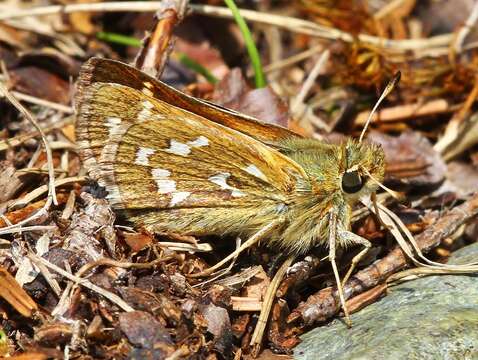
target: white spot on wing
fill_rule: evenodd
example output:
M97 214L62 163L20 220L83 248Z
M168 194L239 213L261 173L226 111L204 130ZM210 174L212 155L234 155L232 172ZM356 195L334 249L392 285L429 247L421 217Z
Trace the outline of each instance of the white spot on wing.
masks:
M265 181L267 181L267 177L263 174L261 170L254 165L252 164L243 169L248 173L256 177Z
M157 168L153 168L151 172L152 176L155 181L157 185L158 191L158 193L163 194L171 193L175 191L176 191L176 182L173 180L167 179L170 175L171 174L169 170Z
M142 93L148 96L153 97L154 95L152 91L147 87L143 87L141 91L142 91Z
M220 173L216 175L214 175L208 178L209 181L221 187L221 189L227 190L231 190L231 195L234 197L241 197L247 195L245 194L239 190L227 184L227 180L230 176L230 173L226 172L222 173Z
M151 156L155 151L154 149L143 147L139 147L136 154L135 164L139 165L148 166L149 164L149 156Z
M234 197L241 197L246 196L246 194L239 190L235 188L233 188L233 190L231 192L231 196Z
M169 206L172 207L183 201L189 197L191 193L189 192L174 192L172 195L172 197Z
M222 190L223 189L229 189L232 187L226 183L227 178L230 177L230 173L224 172L226 173L220 173L216 175L209 177L208 180L213 183L220 186Z
M154 168L151 172L153 177L155 180L159 179L163 179L168 177L172 174L171 173L169 170L158 168Z
M200 147L209 145L209 140L204 136L199 136L196 140L192 141L190 141L187 143L189 146L196 147Z
M109 133L110 137L121 124L122 120L120 118L116 117L107 117L106 120L105 126L109 128Z
M176 182L172 180L160 179L156 180L156 181L158 188L158 193L163 194L167 194L176 191Z
M141 104L142 104L142 110L138 113L137 118L140 122L148 120L152 115L152 111L151 110L154 106L152 102L148 100L144 100Z
M173 139L170 142L170 146L167 150L166 148L165 151L176 155L182 156L186 156L190 154L191 152L191 147L200 147L209 145L209 141L206 137L202 136L199 136L198 138L192 141L185 143L180 142Z
M174 154L182 156L187 156L191 151L190 146L187 144L182 143L172 139L170 142L170 147L164 151Z

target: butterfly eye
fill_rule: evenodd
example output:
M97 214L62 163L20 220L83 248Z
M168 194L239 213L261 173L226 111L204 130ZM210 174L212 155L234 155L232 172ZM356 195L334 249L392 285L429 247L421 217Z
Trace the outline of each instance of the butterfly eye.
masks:
M342 188L345 192L350 194L355 193L361 190L364 184L362 177L361 177L357 171L350 171L352 172L347 172L343 174L342 179Z

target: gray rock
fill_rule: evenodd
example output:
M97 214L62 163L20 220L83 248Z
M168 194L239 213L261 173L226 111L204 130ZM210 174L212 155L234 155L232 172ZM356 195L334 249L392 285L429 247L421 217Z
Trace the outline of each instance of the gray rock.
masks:
M391 360L398 359L478 359L478 275L440 275L426 277L406 282L391 288L389 294L377 302L352 315L353 328L348 329L342 321L336 319L328 325L316 328L302 336L303 342L294 349L294 358L298 360L343 359ZM466 263L478 261L478 243L460 249L454 254L449 263Z

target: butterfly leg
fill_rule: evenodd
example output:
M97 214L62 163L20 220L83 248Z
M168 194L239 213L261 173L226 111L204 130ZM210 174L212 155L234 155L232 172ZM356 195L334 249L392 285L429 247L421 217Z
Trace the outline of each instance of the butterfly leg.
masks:
M273 230L283 223L283 219L278 219L273 221L266 225L258 231L253 235L237 249L222 260L213 266L199 273L188 275L194 278L199 277L203 277L209 275L217 270L237 256L243 251L248 248L255 244L271 233Z
M365 255L370 249L372 245L368 240L350 231L344 230L339 229L338 234L339 238L343 241L348 243L361 244L365 248L355 256L353 258L349 269L343 280L343 285L347 282L354 270L356 266Z
M335 259L336 253L336 246L337 224L337 218L335 213L331 212L330 214L329 229L329 260L331 263L337 286L341 306L344 312L345 317L345 321L348 327L351 327L352 323L346 306L342 283L339 274L337 266Z

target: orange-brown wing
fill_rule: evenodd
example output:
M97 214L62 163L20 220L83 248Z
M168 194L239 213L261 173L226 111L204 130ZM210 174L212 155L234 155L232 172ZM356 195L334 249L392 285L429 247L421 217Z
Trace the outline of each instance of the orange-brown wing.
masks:
M81 94L84 88L96 82L121 84L142 91L147 91L151 96L170 104L202 116L210 120L241 132L261 141L268 144L273 144L279 140L301 136L285 128L275 125L264 123L254 118L187 95L151 77L135 68L123 63L117 61L98 58L91 58L82 68L79 84L79 93Z
M198 234L205 227L210 234L225 231L236 223L253 217L270 216L283 210L290 195L307 177L302 168L292 160L257 140L200 116L166 103L143 92L120 84L96 83L82 89L78 109L77 138L80 149L80 155L91 176L107 189L109 201L114 208L126 210L128 218L152 231L185 231ZM226 226L218 219L229 216ZM225 209L234 209L230 216Z

